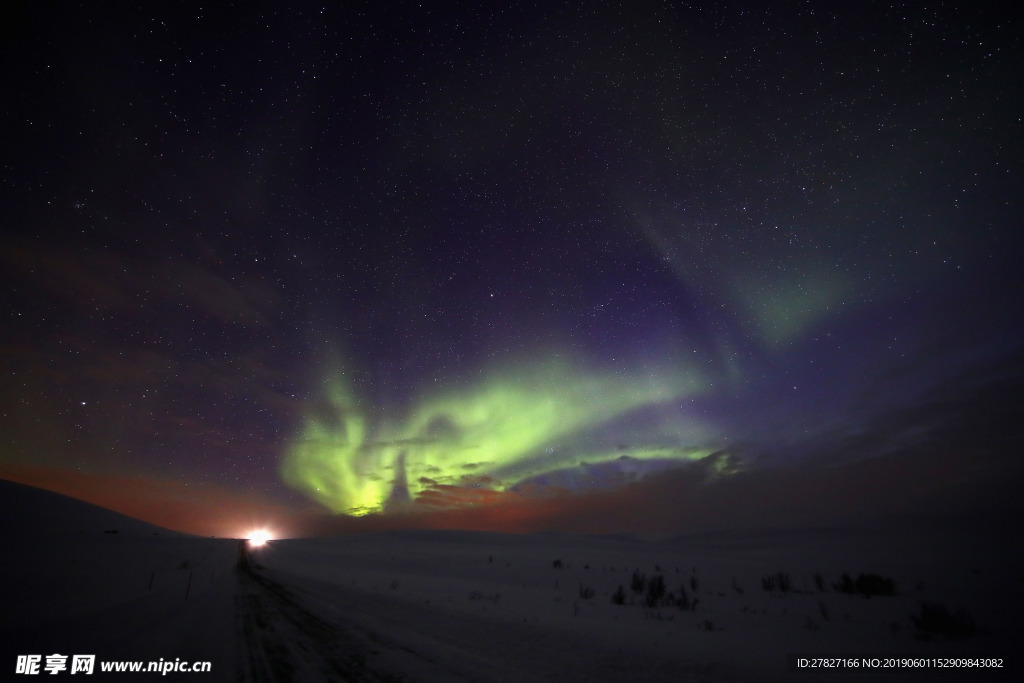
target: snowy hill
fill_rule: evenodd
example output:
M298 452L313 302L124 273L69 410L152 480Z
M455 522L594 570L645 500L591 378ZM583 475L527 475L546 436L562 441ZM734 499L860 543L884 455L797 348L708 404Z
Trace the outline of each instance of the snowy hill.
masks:
M136 535L169 534L177 536L181 534L60 494L5 480L0 480L0 514L7 520L12 520L3 531L3 536L32 537L56 535L103 533L116 530L119 534Z
M228 663L233 655L230 645L220 652L224 629L232 627L236 541L204 539L163 529L68 497L9 482L0 482L0 509L8 523L0 535L3 551L0 566L0 584L5 587L4 604L0 620L0 649L5 673L13 672L17 655L96 654L98 658L151 659L182 657L210 660L215 653ZM216 639L211 637L210 628L218 628Z

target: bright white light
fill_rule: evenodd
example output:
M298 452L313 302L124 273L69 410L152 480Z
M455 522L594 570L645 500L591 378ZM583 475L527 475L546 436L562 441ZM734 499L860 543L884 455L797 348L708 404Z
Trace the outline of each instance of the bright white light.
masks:
M264 545L270 538L270 534L265 530L261 529L250 532L248 540L250 545L256 547Z

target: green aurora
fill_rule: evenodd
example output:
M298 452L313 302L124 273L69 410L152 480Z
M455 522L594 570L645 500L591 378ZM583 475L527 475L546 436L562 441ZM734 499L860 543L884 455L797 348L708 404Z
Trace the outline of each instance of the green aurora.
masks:
M373 420L342 371L334 372L325 385L326 408L306 416L298 437L291 442L279 469L285 483L335 512L358 515L382 511L388 503L397 482L408 482L408 495L413 499L432 483L465 483L468 471L474 480L497 490L506 490L525 478L572 466L584 460L588 465L620 459L623 451L595 444L587 453L567 445L603 424L636 410L696 395L708 384L693 368L661 368L656 372L623 373L595 372L557 359L488 375L475 385L438 392L417 402L400 421ZM681 442L677 447L660 444L638 444L629 452L632 458L689 461L702 458L712 451Z

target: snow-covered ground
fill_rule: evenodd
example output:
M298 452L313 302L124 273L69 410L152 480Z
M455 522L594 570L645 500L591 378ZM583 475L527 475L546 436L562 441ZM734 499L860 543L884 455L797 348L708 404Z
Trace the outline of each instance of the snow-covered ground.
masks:
M968 653L1012 659L1021 636L1020 614L1024 574L1010 547L969 530L901 525L871 529L733 532L657 540L552 534L506 535L477 532L403 531L324 539L280 540L241 552L235 540L198 538L160 530L69 499L0 481L0 507L7 519L0 572L4 596L0 630L6 679L28 679L14 674L16 654L87 653L106 659L211 661L212 673L177 676L194 680L299 680L510 681L1003 680L997 672L790 671L786 654L915 654L938 658ZM923 634L912 621L926 601L969 613L977 629L966 639ZM844 575L876 574L895 583L895 594L867 597L837 592L833 585ZM647 605L652 578L661 576L666 594ZM111 674L110 679L133 680L128 674ZM612 601L621 585L623 605ZM684 590L691 608L681 607Z
M1021 573L985 547L978 547L940 531L908 537L905 533L836 531L711 535L656 542L631 539L550 535L508 536L480 533L419 531L322 540L279 541L252 555L267 578L289 587L296 600L364 642L368 668L418 680L832 680L834 672L798 674L787 670L787 653L917 653L934 657L969 652L1009 653L1002 646L1014 628L1015 608L1008 596L1020 586ZM911 620L925 600L968 611L979 627L993 632L961 640L923 639ZM838 593L832 586L845 574L873 573L894 580L897 595L868 597ZM633 574L662 578L676 600L646 606L648 591L633 592ZM765 590L763 578L781 574L790 580L789 590ZM935 671L919 676L894 675L891 680L934 680ZM682 589L695 605L691 610L679 607ZM612 598L621 585L626 604L614 604ZM871 680L889 679L877 671Z

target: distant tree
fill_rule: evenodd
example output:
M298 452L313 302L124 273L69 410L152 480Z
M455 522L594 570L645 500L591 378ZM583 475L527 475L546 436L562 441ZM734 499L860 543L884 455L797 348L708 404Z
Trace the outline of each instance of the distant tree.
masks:
M633 574L631 580L631 589L634 593L639 594L643 592L647 584L647 580L645 576L637 570Z
M658 574L650 578L647 583L647 590L645 602L648 607L655 607L664 597L666 592L665 583L662 575Z

